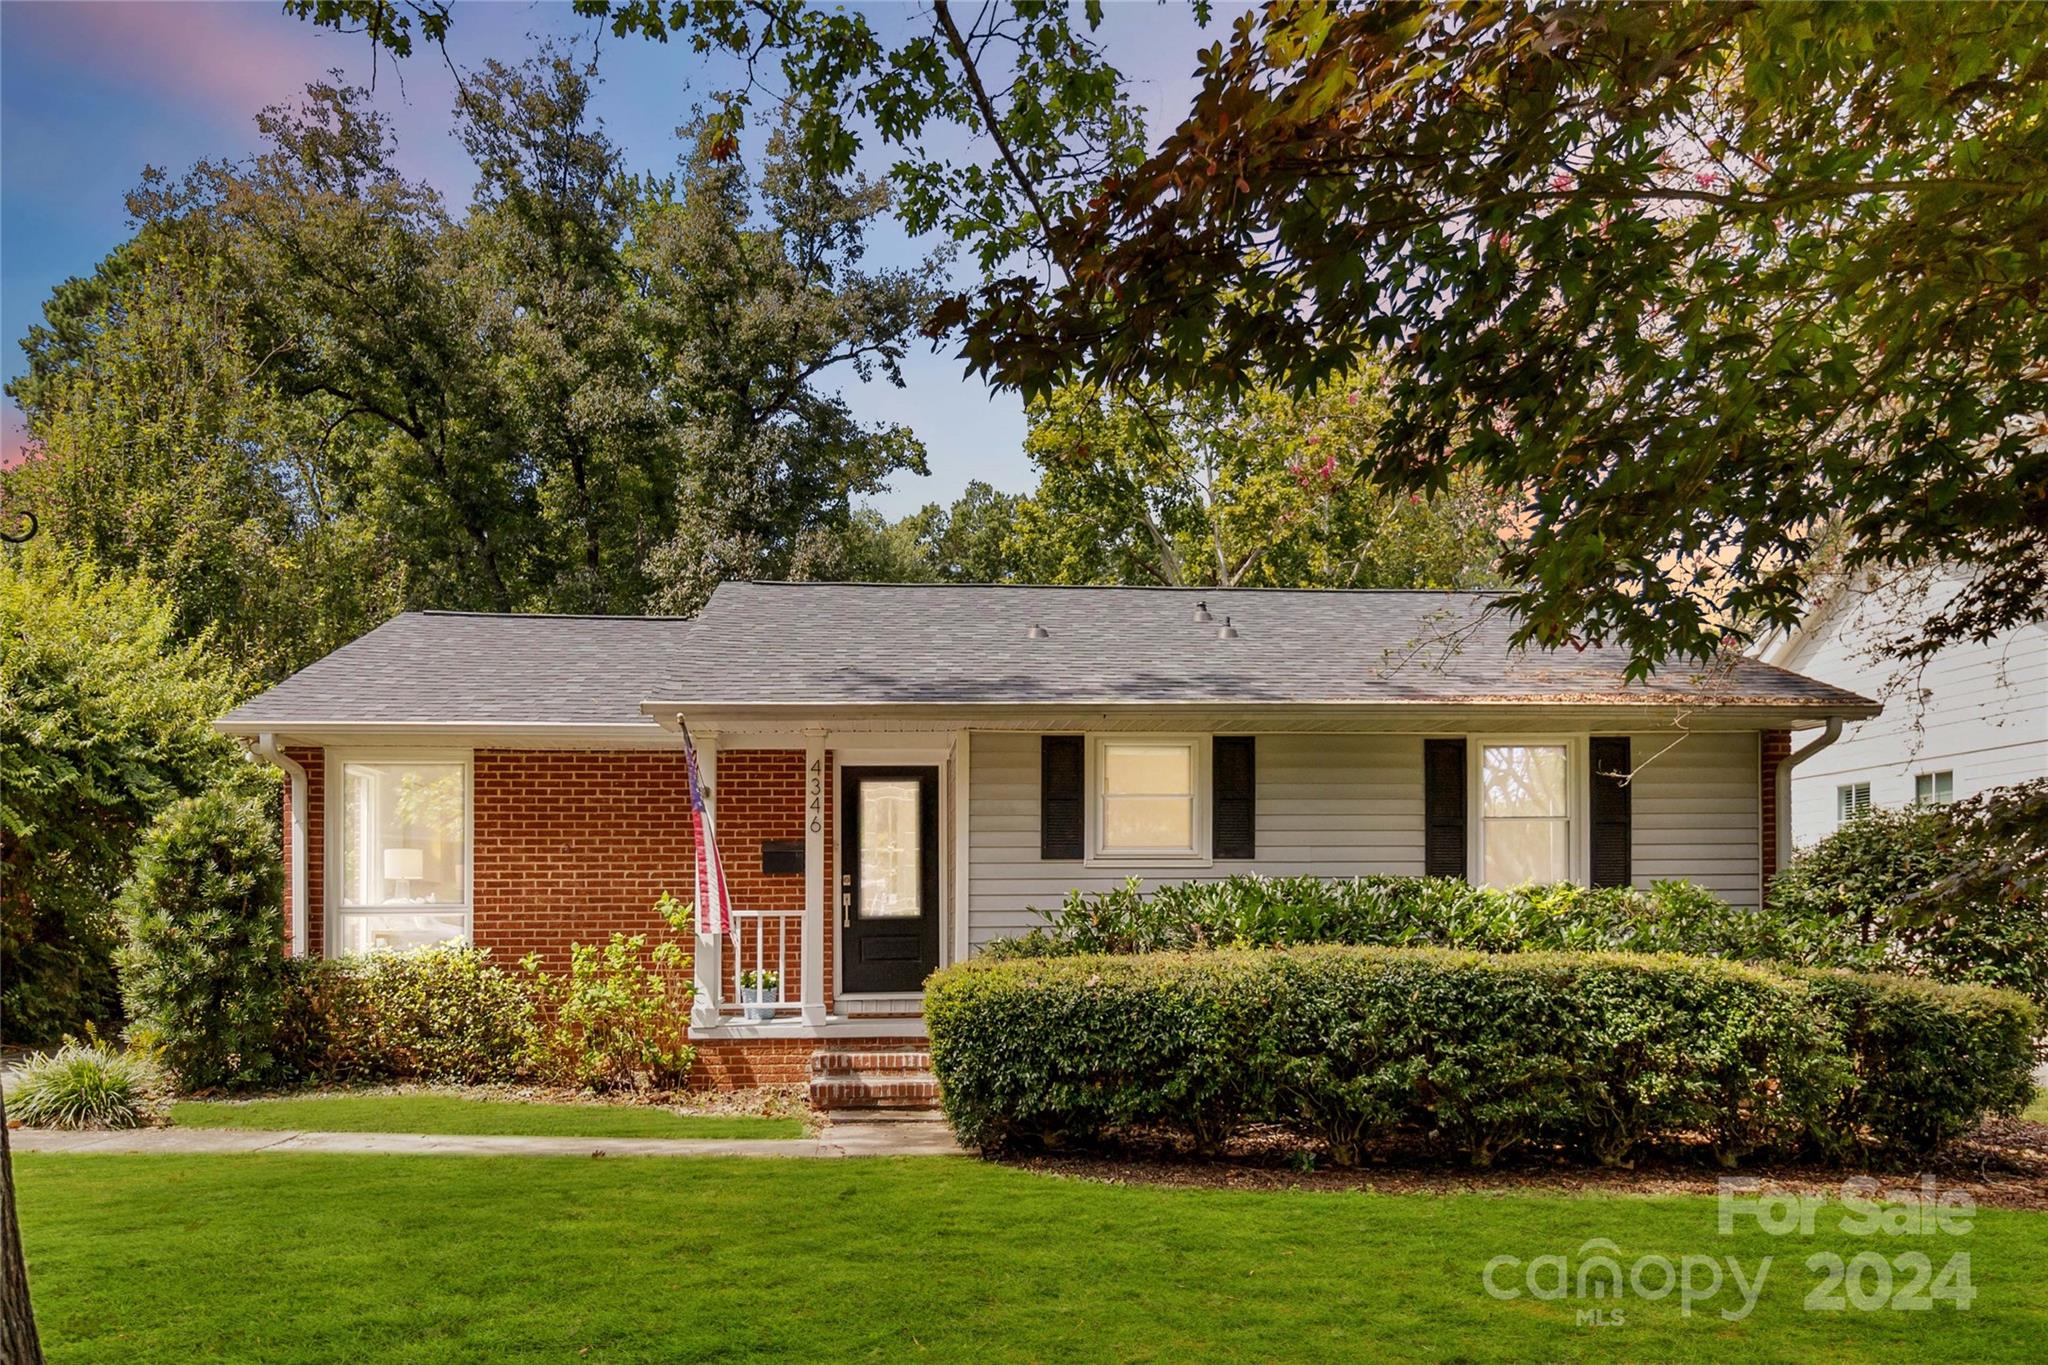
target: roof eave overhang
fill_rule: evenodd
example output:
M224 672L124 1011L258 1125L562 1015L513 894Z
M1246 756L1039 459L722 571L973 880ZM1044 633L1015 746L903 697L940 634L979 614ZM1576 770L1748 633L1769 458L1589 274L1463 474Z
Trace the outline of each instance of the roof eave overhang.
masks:
M1181 724L1200 729L1205 723L1254 722L1284 728L1335 730L1416 730L1512 721L1519 726L1541 724L1574 730L1619 725L1713 729L1810 728L1831 719L1856 720L1878 715L1882 708L1870 701L1641 698L1581 698L1555 699L1479 697L1458 699L1351 702L1168 700L1002 700L842 702L830 703L671 699L645 701L640 709L666 728L674 728L680 715L696 727L762 731L813 728L1030 728L1036 725L1087 722Z
M664 728L649 718L607 723L468 720L412 721L307 718L272 720L229 717L214 722L214 729L231 736L253 738L272 734L278 741L319 746L390 743L431 744L466 747L672 747L673 739Z

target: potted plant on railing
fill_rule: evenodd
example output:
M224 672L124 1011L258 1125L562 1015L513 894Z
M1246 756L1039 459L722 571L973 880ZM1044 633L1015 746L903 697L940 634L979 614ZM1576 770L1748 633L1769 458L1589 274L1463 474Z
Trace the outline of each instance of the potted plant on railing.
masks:
M746 1022L768 1022L774 1018L774 1006L779 1000L779 975L775 971L750 969L739 972L738 983Z

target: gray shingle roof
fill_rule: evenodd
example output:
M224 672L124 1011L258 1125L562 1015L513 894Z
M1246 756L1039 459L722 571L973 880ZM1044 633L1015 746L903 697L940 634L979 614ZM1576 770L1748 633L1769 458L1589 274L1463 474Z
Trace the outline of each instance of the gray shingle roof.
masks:
M692 623L678 618L588 617L423 612L401 614L233 710L220 724L231 729L276 728L337 722L528 724L652 724L638 705L673 678L677 647Z
M1667 670L1647 684L1625 685L1620 650L1509 653L1510 622L1477 593L727 583L697 619L408 613L395 618L234 710L220 723L240 732L346 725L651 725L642 702L709 705L925 703L1296 703L1494 701L1735 703L1872 710L1872 703L1847 691L1750 659L1718 672ZM1197 602L1207 602L1214 624L1196 622ZM1226 614L1239 637L1216 638Z
M729 705L768 703L1133 702L1652 701L1871 706L1855 694L1752 660L1718 671L1668 669L1646 684L1624 684L1625 652L1617 649L1509 652L1512 623L1484 593L748 583L727 583L718 589L690 632L684 634L654 700ZM1216 638L1226 614L1239 637ZM1197 623L1200 602L1205 602L1216 623ZM1044 627L1046 639L1028 637L1033 625Z

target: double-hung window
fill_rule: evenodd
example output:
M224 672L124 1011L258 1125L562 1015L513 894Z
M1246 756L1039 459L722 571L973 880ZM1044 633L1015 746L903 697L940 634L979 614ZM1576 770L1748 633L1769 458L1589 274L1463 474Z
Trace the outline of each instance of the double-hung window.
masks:
M1478 879L1489 886L1502 888L1569 881L1573 876L1574 817L1571 746L1562 742L1478 743L1477 769Z
M339 762L338 895L333 915L332 949L341 954L388 948L415 948L462 941L470 936L469 803L468 763L458 758L364 758L344 758Z
M1191 738L1097 737L1091 768L1096 786L1094 809L1095 854L1105 858L1196 859L1206 855L1203 743Z
M1948 804L1953 798L1953 771L1944 770L1918 774L1915 780L1915 793L1916 805Z

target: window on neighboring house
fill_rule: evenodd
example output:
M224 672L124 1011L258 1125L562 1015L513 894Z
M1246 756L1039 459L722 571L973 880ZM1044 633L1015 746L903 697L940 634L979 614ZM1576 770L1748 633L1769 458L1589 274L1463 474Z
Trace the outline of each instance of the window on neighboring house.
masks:
M428 946L466 940L470 933L467 766L459 760L344 760L340 766L340 895L335 914L334 951L341 953Z
M1478 791L1480 880L1486 885L1503 888L1532 883L1550 883L1572 880L1572 839L1570 756L1567 744L1483 744L1479 758Z
M1870 783L1866 782L1839 785L1837 789L1838 823L1845 824L1859 816L1868 813L1871 808Z
M1093 768L1097 791L1095 811L1096 855L1111 857L1191 858L1203 855L1200 785L1202 778L1201 745L1193 739L1104 739L1098 740Z
M1916 789L1915 796L1917 804L1947 804L1953 799L1953 771L1938 771L1916 775Z

